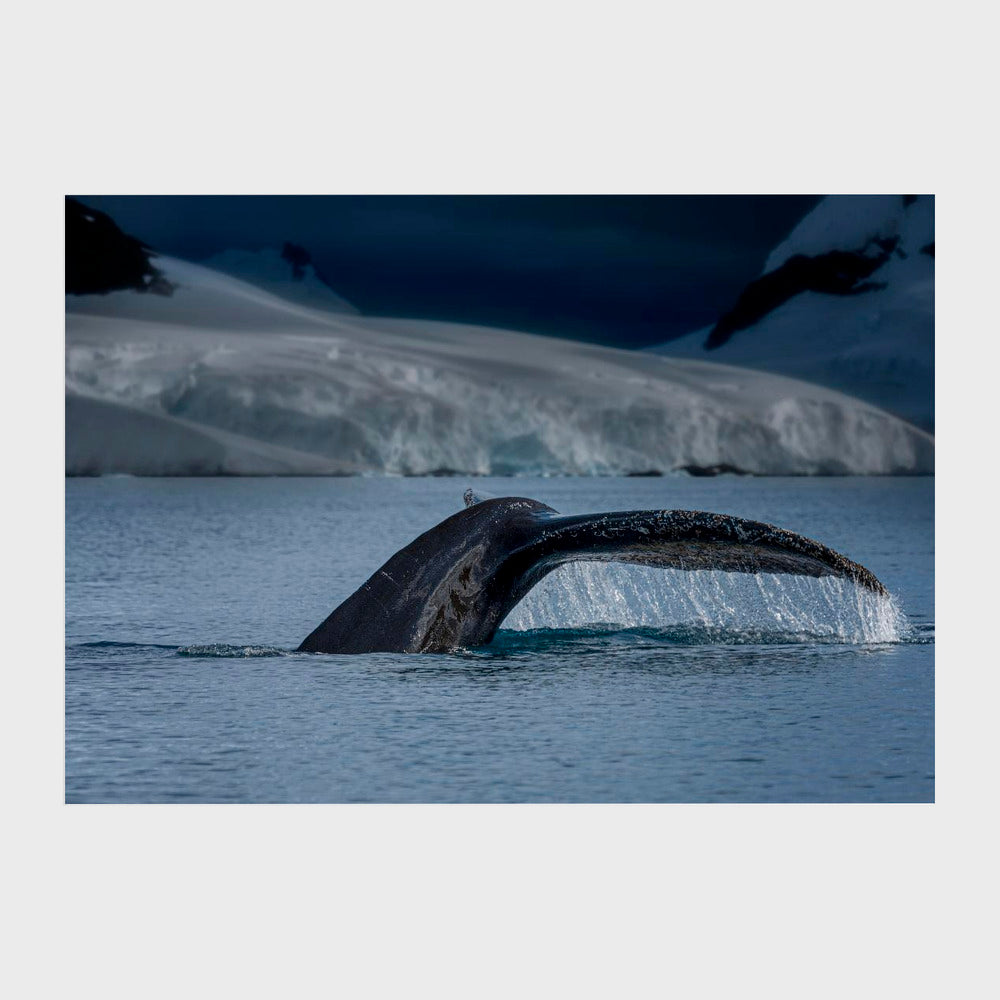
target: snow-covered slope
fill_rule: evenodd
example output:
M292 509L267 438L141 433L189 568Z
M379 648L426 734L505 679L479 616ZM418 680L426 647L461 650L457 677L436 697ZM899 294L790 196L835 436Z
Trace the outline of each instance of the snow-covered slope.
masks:
M315 308L341 313L356 314L358 310L335 291L319 276L312 262L305 262L297 268L275 248L267 248L257 251L230 249L215 255L201 262L202 266L237 278L287 300Z
M871 259L884 261L848 295L803 290L745 328L735 329L721 345L709 351L704 347L711 330L707 328L651 349L672 358L695 358L761 369L815 382L855 395L932 431L934 424L934 197L892 196L832 196L823 200L769 256L763 273L773 275L796 254L816 259L833 251L865 252Z
M683 361L506 331L441 322L369 318L307 308L210 269L162 256L154 262L176 288L170 297L131 292L66 298L67 473L133 472L138 474L423 473L445 470L476 474L612 474L726 466L763 474L932 472L934 440L928 435L873 407L835 392L781 377L699 361Z

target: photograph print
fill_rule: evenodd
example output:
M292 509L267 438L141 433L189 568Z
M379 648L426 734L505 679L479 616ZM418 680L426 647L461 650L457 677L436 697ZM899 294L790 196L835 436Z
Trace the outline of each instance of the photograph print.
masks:
M541 195L117 196L65 196L65 799L67 803L688 803L934 802L934 195Z

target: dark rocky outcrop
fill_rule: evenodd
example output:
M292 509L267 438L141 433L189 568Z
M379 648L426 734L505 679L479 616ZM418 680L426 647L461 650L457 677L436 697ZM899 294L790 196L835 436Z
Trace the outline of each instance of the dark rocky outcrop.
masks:
M675 471L683 471L694 477L712 477L723 474L730 474L742 476L751 475L748 471L726 463L705 466L690 464L677 467Z
M898 245L898 237L884 238L875 237L857 251L836 250L814 256L793 255L779 267L750 283L743 292L735 306L718 321L709 334L704 346L708 351L722 346L738 331L752 326L769 313L795 296L806 291L837 295L851 295L884 288L884 284L865 280L875 273L889 258Z
M170 295L174 288L150 262L152 249L137 239L124 233L108 215L88 207L75 198L67 197L65 203L65 292L74 295L99 294L128 289Z
M312 266L314 274L319 281L336 293L336 290L328 278L319 268L313 259L311 254L305 247L286 241L283 245L280 257L292 266L292 276L294 280L301 281L306 277L306 266Z
M293 279L302 280L306 275L305 267L311 263L311 254L303 247L286 241L283 245L280 258L291 264Z

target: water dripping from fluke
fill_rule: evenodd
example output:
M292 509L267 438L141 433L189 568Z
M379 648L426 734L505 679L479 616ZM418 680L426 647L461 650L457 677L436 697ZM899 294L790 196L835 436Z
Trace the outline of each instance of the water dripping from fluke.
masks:
M665 642L763 643L817 641L866 644L903 642L910 628L896 598L876 593L841 578L732 573L712 571L690 572L611 563L578 562L561 566L532 589L507 617L500 628L510 631L602 629L607 631L652 630Z

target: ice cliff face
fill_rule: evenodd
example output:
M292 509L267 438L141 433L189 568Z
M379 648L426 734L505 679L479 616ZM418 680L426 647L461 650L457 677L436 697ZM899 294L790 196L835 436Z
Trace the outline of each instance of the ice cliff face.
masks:
M855 395L932 431L934 423L934 202L932 196L832 196L823 200L768 257L763 275L746 288L735 305L712 327L653 348L656 353L678 358L697 357L779 373L819 383Z
M214 270L166 257L153 259L175 290L169 298L130 291L66 298L66 471L71 474L126 472L141 474L423 474L444 471L478 474L620 474L722 467L763 474L926 473L933 470L932 437L857 399L784 377L695 360L677 360L507 331L441 322L371 318L310 308Z

